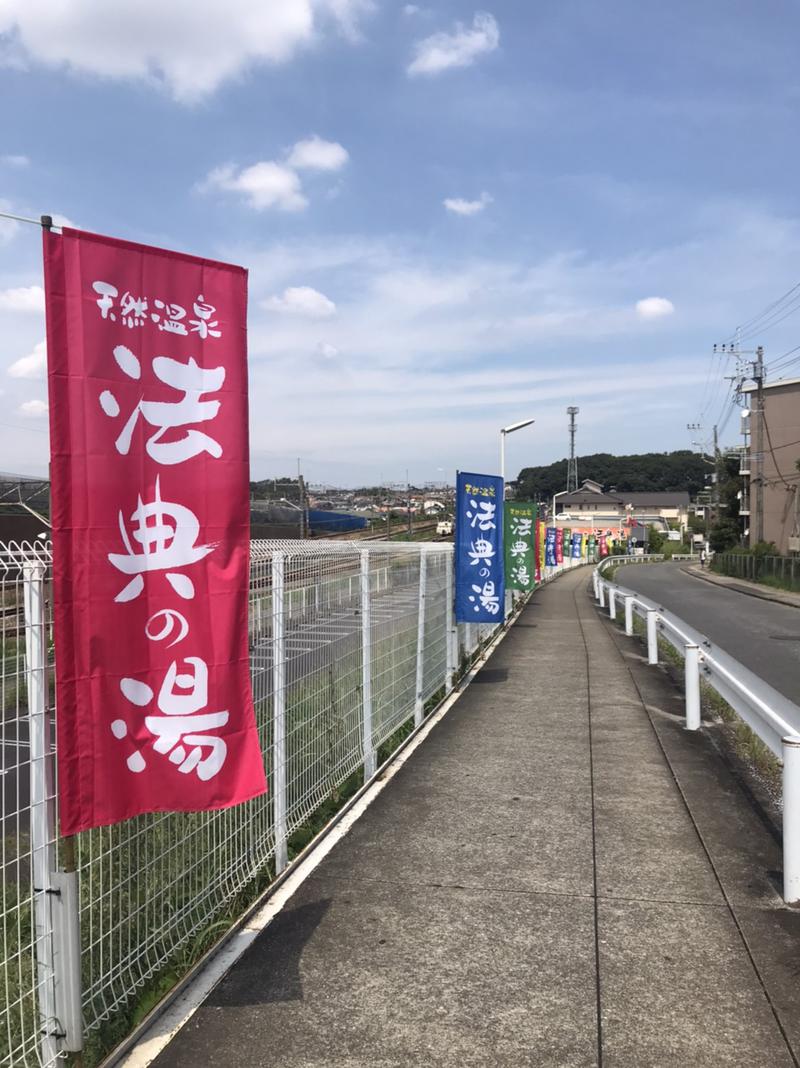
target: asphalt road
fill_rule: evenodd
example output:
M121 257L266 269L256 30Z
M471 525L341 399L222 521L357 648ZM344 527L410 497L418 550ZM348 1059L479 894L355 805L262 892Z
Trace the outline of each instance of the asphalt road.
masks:
M616 571L615 582L650 598L691 625L791 700L800 706L800 609L729 590L688 574L680 563L623 566Z

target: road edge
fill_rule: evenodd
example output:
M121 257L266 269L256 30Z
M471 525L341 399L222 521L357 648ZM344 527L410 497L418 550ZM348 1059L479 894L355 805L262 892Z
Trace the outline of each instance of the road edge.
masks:
M704 581L735 592L780 604L800 610L800 604L795 603L780 596L777 591L763 592L759 589L754 589L747 585L738 582L730 583L719 581L717 577L697 570L695 566L680 567L682 571L691 577Z

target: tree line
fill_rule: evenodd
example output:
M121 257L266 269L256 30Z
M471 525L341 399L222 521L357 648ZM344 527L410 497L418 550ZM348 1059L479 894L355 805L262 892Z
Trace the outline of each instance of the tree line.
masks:
M693 497L706 486L705 476L712 470L699 454L690 450L680 450L671 452L636 454L620 456L603 453L577 457L579 483L587 479L600 483L606 492L677 492L686 491ZM548 465L522 468L518 477L516 496L520 499L544 500L566 489L568 460L564 458Z

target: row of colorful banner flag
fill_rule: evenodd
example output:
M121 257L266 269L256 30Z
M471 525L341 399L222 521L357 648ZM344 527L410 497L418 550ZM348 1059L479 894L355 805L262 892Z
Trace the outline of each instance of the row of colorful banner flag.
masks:
M589 560L618 552L629 552L633 547L628 539L612 537L589 528L576 529L547 526L537 516L537 506L534 502L504 500L504 481L498 476L460 472L457 476L455 550L456 586L456 622L495 623L505 618L505 590L529 592L542 581L547 569L559 567L567 561Z

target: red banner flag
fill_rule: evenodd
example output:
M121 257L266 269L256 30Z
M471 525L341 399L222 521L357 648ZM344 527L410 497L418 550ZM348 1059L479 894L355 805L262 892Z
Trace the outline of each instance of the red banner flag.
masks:
M50 414L58 760L61 832L66 835L150 811L196 811L226 807L264 793L266 786L250 687L248 652L249 500L246 328L247 274L241 268L64 228L62 236L44 231Z

